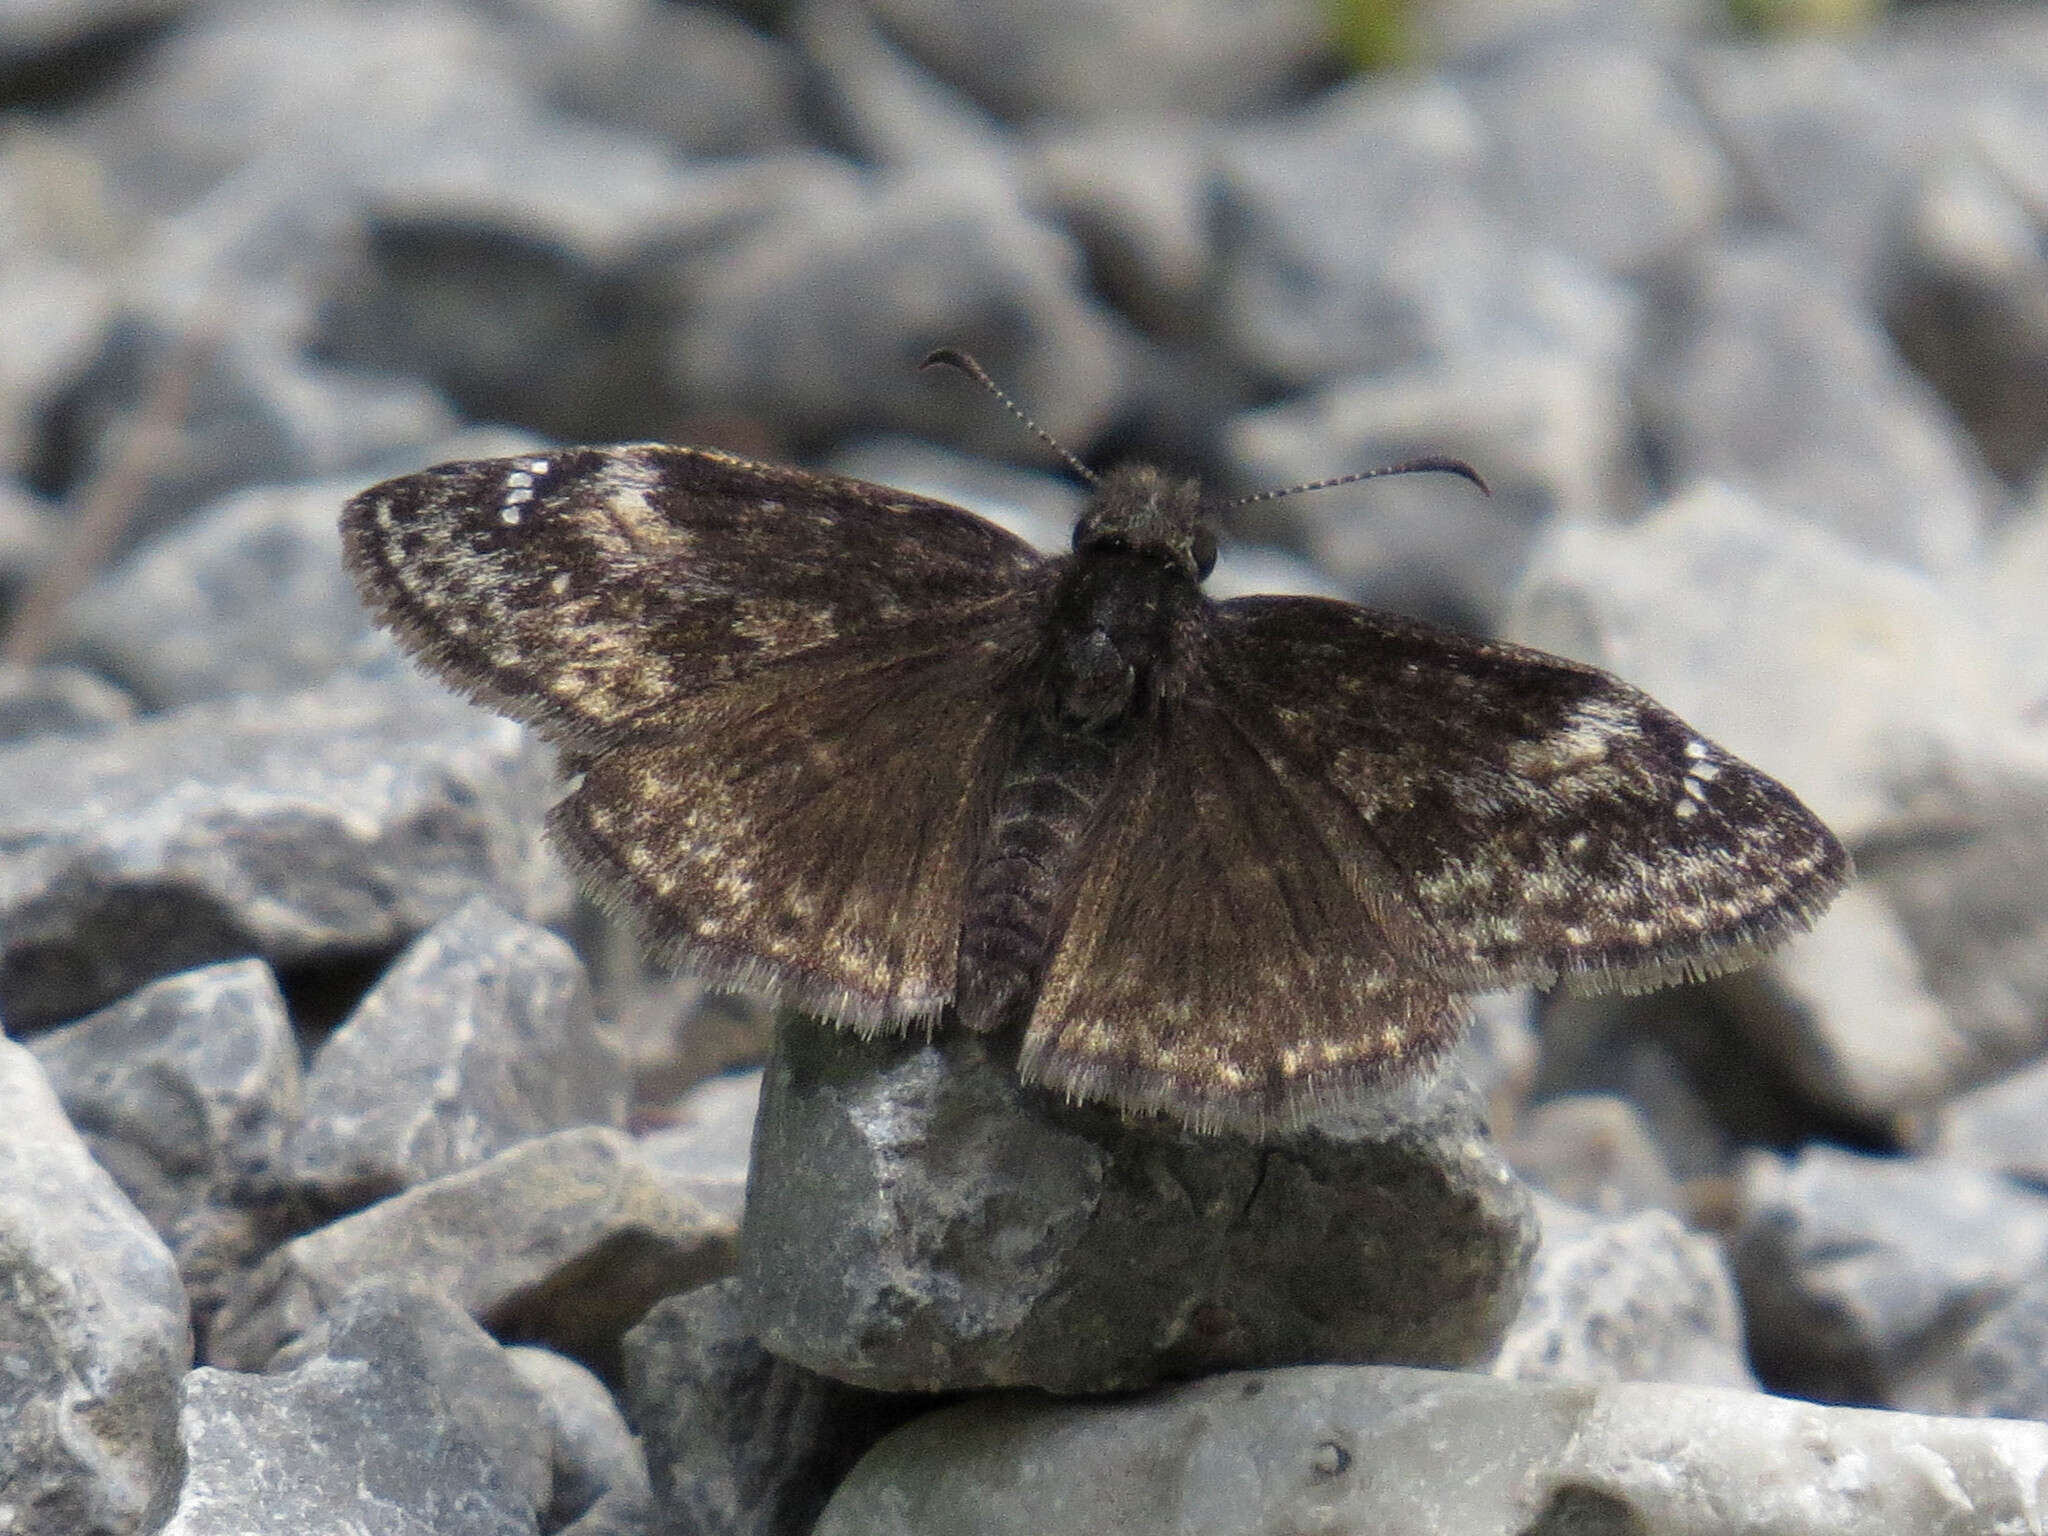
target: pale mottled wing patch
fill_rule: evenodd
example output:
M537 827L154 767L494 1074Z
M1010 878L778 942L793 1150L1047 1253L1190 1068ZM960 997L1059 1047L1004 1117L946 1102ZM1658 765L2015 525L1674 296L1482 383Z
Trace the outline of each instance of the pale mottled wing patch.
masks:
M1082 1099L1108 1098L1129 1109L1169 1111L1198 1129L1273 1130L1326 1110L1367 1085L1435 1056L1454 1035L1462 1012L1450 989L1413 962L1426 937L1417 916L1356 882L1308 812L1246 739L1206 699L1183 699L1128 769L1097 829L1019 1058L1025 1078Z
M537 452L520 458L450 464L381 484L352 499L341 519L346 559L371 607L409 649L473 696L579 749L599 748L647 716L805 650L973 609L1011 591L1043 562L1026 543L957 507L867 483L751 463L707 450L651 446Z
M765 991L832 1018L868 1027L933 1019L953 996L965 886L1015 721L993 705L1035 640L1037 593L1028 589L947 623L918 628L918 648L892 650L884 643L817 648L665 717L596 758L551 820L558 841L599 897L637 927L658 954L707 978Z
M1259 744L1277 773L1306 793L1332 786L1344 801L1340 814L1318 813L1318 831L1364 879L1392 878L1431 936L1415 959L1445 983L1470 991L1562 978L1592 987L1639 987L1736 966L1810 922L1848 879L1848 856L1826 828L1780 784L1715 747L1646 696L1599 670L1521 648L1470 639L1402 618L1318 599L1250 598L1219 605L1205 666L1223 706Z

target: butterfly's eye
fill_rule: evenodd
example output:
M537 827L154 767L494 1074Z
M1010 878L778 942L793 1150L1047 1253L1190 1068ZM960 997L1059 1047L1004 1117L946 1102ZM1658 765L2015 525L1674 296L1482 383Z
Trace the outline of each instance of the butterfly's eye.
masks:
M1192 534L1192 550L1198 579L1206 579L1214 569L1218 554L1217 538L1213 530L1206 526L1198 525Z

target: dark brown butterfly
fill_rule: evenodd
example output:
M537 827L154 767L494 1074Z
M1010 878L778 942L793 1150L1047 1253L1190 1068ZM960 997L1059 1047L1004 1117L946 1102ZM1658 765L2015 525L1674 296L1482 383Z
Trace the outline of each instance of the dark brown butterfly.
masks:
M1166 1112L1199 1129L1284 1127L1433 1057L1455 1037L1466 994L1531 982L1635 989L1740 965L1812 920L1848 877L1846 852L1795 797L1627 685L1590 666L1330 600L1279 596L1212 602L1200 588L1216 556L1212 502L1192 483L1133 466L1096 478L1068 555L1052 559L964 509L872 484L675 447L634 445L447 465L372 487L344 511L345 556L369 604L409 649L458 688L542 731L579 779L551 816L557 840L599 900L629 917L665 960L870 1031L951 1017L976 1032L1021 1029L1020 1072L1071 1097Z

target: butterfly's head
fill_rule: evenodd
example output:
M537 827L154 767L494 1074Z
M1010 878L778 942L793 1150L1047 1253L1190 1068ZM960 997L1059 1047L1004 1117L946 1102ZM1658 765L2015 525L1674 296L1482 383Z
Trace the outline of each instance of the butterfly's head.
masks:
M1105 473L1073 530L1073 547L1077 553L1124 553L1159 561L1198 581L1207 578L1216 561L1217 541L1206 500L1196 481L1170 476L1147 466L1129 465Z

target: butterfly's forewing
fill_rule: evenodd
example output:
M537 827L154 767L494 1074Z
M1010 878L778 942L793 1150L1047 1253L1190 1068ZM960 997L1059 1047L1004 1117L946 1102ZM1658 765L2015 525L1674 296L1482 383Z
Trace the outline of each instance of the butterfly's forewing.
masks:
M1594 987L1639 987L1733 967L1810 922L1848 878L1849 858L1831 833L1783 786L1716 747L1643 694L1596 669L1521 648L1471 639L1403 618L1315 598L1246 598L1218 605L1205 664L1222 705L1285 780L1334 788L1343 802L1340 815L1321 810L1319 833L1335 847L1365 850L1353 867L1391 874L1431 935L1419 961L1451 985L1470 991L1561 978Z
M450 682L555 738L582 779L551 819L559 840L599 898L622 911L666 958L863 1024L934 1016L954 987L962 893L1003 751L1007 682L1033 643L1043 561L1025 543L962 510L905 493L683 448L561 451L447 466L379 485L354 499L342 519L347 558L369 600L404 643Z
M1460 1011L1450 990L1417 963L1427 937L1416 914L1347 867L1345 851L1326 839L1316 814L1199 687L1166 713L1126 761L1123 777L1087 845L1062 936L1037 1000L1019 1063L1026 1077L1081 1099L1109 1099L1131 1110L1166 1110L1200 1129L1288 1124L1442 1048L1455 1031Z
M346 559L370 605L409 649L470 694L577 750L601 748L644 718L818 646L916 626L1000 598L1042 563L1026 543L959 508L875 485L751 463L712 451L651 445L538 452L526 457L451 464L380 484L353 499L341 519Z

